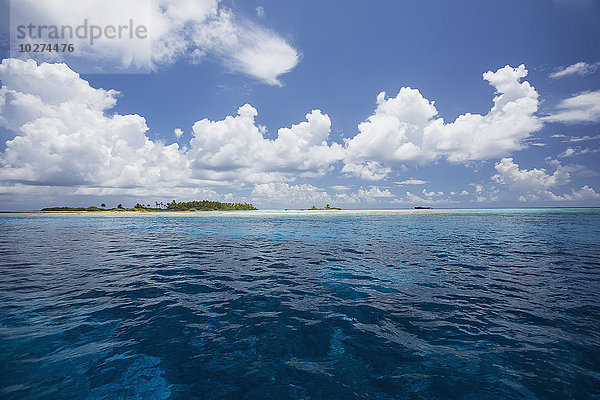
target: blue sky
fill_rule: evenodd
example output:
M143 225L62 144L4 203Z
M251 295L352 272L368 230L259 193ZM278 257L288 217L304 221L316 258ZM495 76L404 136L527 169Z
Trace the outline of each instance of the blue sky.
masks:
M34 62L3 59L0 120L3 145L0 169L0 209L33 209L56 204L79 205L146 202L208 198L226 201L250 201L262 208L308 207L328 203L346 208L407 208L419 203L442 207L600 206L600 3L593 1L379 1L375 2L189 1L152 2L152 73L90 73L77 59L44 59L32 54L10 54L23 60L34 57ZM109 46L86 53L87 61L104 65L104 72L111 72L110 55L123 60L132 47ZM48 8L31 11L22 5L30 0L11 4L11 15L32 13L50 19ZM142 12L134 7L121 12L135 16ZM179 46L164 47L171 40ZM178 139L173 130L183 131Z

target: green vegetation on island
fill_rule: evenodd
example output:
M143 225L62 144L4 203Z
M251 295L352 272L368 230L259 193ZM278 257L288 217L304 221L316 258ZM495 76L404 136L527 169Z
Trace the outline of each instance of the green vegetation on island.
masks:
M106 204L102 203L99 207L95 206L83 207L70 207L64 206L44 208L40 211L68 212L83 212L124 211L167 212L196 211L231 211L258 210L250 203L230 203L204 200L200 201L180 202L174 201L167 203L157 201L153 204L136 203L132 208L126 208L121 204L113 208L106 208ZM315 211L342 210L338 207L331 207L328 203L325 207L319 208L314 205L310 208L302 209L297 209L300 211Z
M301 209L302 211L311 210L341 210L341 208L335 207L330 207L330 205L328 204L323 208L317 208L314 204L311 208L307 209Z
M50 207L44 208L40 211L106 211L106 209L103 209L95 206L85 207L72 207L63 206L59 207Z
M205 200L201 201L179 202L179 203L174 200L170 203L155 202L155 208L149 202L147 205L138 203L132 208L125 208L120 204L114 208L107 208L104 203L99 207L95 206L85 207L67 207L65 206L44 208L40 211L56 211L60 212L77 211L102 212L103 211L146 211L157 212L180 211L226 211L249 210L258 210L251 203L227 203Z
M172 211L191 211L195 210L200 211L222 211L245 210L258 210L251 203L225 203L205 200L201 201L182 202L178 203L174 200L172 202L166 204L166 209Z

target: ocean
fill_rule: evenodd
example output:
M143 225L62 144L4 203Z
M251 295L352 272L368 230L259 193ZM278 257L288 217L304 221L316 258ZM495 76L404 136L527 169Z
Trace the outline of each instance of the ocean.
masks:
M392 211L172 213L63 215L0 214L0 399L600 399L600 209L488 210L433 210Z

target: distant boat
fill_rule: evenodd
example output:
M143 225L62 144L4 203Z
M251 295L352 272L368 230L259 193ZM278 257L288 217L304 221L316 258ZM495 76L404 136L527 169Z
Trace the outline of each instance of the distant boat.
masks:
M418 205L413 208L418 209L432 209L432 207L428 206L424 206Z

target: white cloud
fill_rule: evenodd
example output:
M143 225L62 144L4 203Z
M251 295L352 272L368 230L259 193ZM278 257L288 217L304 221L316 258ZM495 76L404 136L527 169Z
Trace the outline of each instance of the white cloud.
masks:
M181 148L176 144L167 145L148 139L145 119L137 115L105 115L106 111L115 105L117 92L93 88L65 65L5 60L2 78L4 85L0 92L0 124L22 133L9 143L3 158L3 179L31 181L37 184L52 182L68 185L83 184L115 187L154 184L172 179L171 185L207 184L216 185L279 182L321 176L332 170L334 162L346 160L340 172L367 180L382 180L393 171L379 161L351 161L358 142L371 137L365 133L377 129L381 121L390 120L410 136L420 135L440 120L430 120L437 112L431 103L421 97L418 91L404 88L396 98L386 100L383 94L378 97L379 104L376 114L360 125L360 134L348 141L345 149L338 143L327 144L332 121L318 109L306 114L306 121L278 130L276 139L267 139L263 136L266 130L255 122L258 111L248 104L239 108L237 116L228 116L219 121L200 120L192 127L193 135L188 146ZM494 109L515 107L513 98L523 91L533 90L528 84L516 82L525 70L505 67L496 73L486 73L485 77L504 93L496 98ZM375 139L381 141L380 151L386 161L385 150L391 149L385 144L386 134ZM88 161L73 165L83 154ZM419 180L407 180L401 184L418 184ZM178 127L173 133L179 138L183 130ZM413 127L425 125L429 126L418 131ZM9 74L8 67L12 62L15 66L12 70Z
M575 155L576 151L576 150L570 147L568 147L565 151L558 156L559 157L569 157Z
M452 123L445 123L442 118L436 118L438 112L433 103L423 97L417 89L401 88L397 96L389 99L383 91L378 95L376 112L359 125L359 132L355 137L346 140L347 148L346 163L351 164L362 162L375 162L393 164L422 163L444 157L453 162L465 162L471 160L481 160L503 156L513 151L521 149L525 146L522 141L535 131L541 128L542 124L534 115L538 106L538 94L528 82L520 82L527 74L526 68L522 65L516 68L508 66L499 69L495 72L489 71L483 74L483 78L496 88L498 93L494 99L494 106L486 115L472 114L468 113L460 116Z
M600 175L596 172L583 165L579 164L569 164L563 165L557 160L553 160L548 164L556 166L560 166L563 171L567 172L573 176L584 177L594 177Z
M427 181L419 179L415 179L411 178L411 179L404 180L399 182L395 182L396 184L401 185L420 185L430 183L430 181Z
M423 98L418 90L405 87L400 89L398 96L387 99L384 91L377 96L377 107L374 114L358 126L359 133L347 141L348 160L355 162L363 161L396 162L415 161L424 157L421 147L423 138L423 129L437 113L433 103ZM433 158L431 155L424 158Z
M190 143L190 149L187 154L193 160L192 165L194 176L206 179L248 182L271 182L294 179L296 176L311 177L324 175L332 163L343 158L343 150L340 144L333 143L330 147L327 143L331 122L328 116L319 110L314 110L306 115L307 120L287 128L279 128L277 138L273 140L263 138L263 129L255 124L255 118L258 114L256 109L247 104L239 108L237 116L229 116L220 121L200 120L193 125L194 135Z
M344 204L355 204L364 202L369 203L376 203L379 199L390 198L394 197L392 193L387 189L381 189L375 186L372 186L367 189L360 188L357 192L352 193L348 194L345 193L341 194L336 194L334 198L337 202Z
M331 202L332 198L327 192L310 184L292 185L285 183L271 183L256 184L253 189L251 195L252 200L258 204L263 203L281 205L288 208L297 207L309 207L313 205L322 207Z
M394 172L383 160L351 161L353 139L346 142L346 147L330 141L331 119L318 109L307 113L304 121L279 130L273 139L265 138L266 128L256 122L258 111L249 104L240 107L236 115L213 121L204 118L193 125L191 141L184 147L150 139L145 119L137 114L121 115L113 112L119 92L95 88L64 64L40 64L11 59L2 61L0 68L0 125L15 132L16 136L7 142L5 151L0 155L0 193L48 193L50 187L58 187L57 192L79 196L135 195L176 196L180 199L190 195L231 198L232 194L221 195L213 188L219 186L252 187L252 197L266 203L297 207L331 204L385 203L391 201L412 203L432 199L439 203L450 202L441 191L425 190L418 196L409 192L398 199L385 187L370 186L351 192L347 185L330 186L338 193L333 195L310 184L291 184L301 178L320 177L334 170L342 159L346 162L340 173L372 180L382 179ZM510 158L503 158L496 166L495 182L507 187L522 199L573 200L594 198L594 189L587 187L560 194L550 191L570 182L571 176L596 176L594 172L575 164L562 166L558 160L549 160L553 173L543 169L522 169ZM378 117L362 124L373 123L391 115L403 117L392 124L422 125L419 115L429 115L421 133L406 125L403 132L422 136L425 144L429 126L439 120L429 118L435 109L415 91L409 89L395 100L379 96ZM496 97L494 108L502 106L503 111L495 116L501 121L516 103L501 96L520 97L515 93L525 89L508 85L504 70L496 83L503 94ZM473 184L476 201L492 201L498 198L497 188ZM417 185L429 182L412 178L396 183L402 185ZM410 105L418 99L417 113L410 107L404 109L406 98ZM357 137L375 127L362 127ZM173 133L180 136L184 129L176 128ZM519 75L518 69L507 72ZM388 149L383 140L381 149ZM387 160L384 150L380 156Z
M559 165L554 173L550 174L544 169L539 169L535 168L530 170L520 169L518 164L515 163L512 158L503 158L500 162L496 163L495 168L498 173L491 178L499 183L508 185L512 188L520 189L535 190L546 189L566 184L570 182L570 174L562 169Z
M72 195L101 197L114 196L146 199L143 203L154 202L157 198L168 199L176 199L180 201L189 201L201 199L216 201L227 201L232 197L232 193L221 194L211 188L201 187L137 187L133 188L119 187L80 187L72 188Z
M39 52L22 54L27 58L33 58L39 61L59 61L68 60L70 65L77 65L79 71L88 73L139 72L151 72L151 32L154 4L148 0L132 0L125 2L117 0L93 1L46 0L42 2L34 0L11 1L10 13L12 42L14 46L18 43L68 43L73 45L74 52ZM17 25L32 26L32 36L15 39L21 34L16 29ZM135 35L130 36L130 19L135 32L137 27L142 27L139 37ZM107 38L103 33L108 29L113 39ZM65 37L57 40L63 33L62 26L68 26L64 32ZM36 30L35 27L47 27L45 31ZM125 30L119 31L118 26L126 26ZM56 31L50 30L51 25L57 27Z
M295 207L309 207L313 205L321 207L327 204L345 204L376 203L383 199L395 197L388 190L373 186L365 189L360 187L356 192L348 193L338 193L332 196L323 189L307 184L292 185L279 182L273 183L256 184L251 194L252 200L258 204L264 203L281 205L288 208Z
M469 184L474 187L475 191L475 193L480 195L481 194L484 192L484 189L482 185L481 184L477 184L471 183L473 184Z
M600 196L592 187L585 185L579 190L573 189L568 193L556 195L551 189L568 184L571 180L570 172L579 170L576 166L562 166L556 159L552 164L557 167L554 173L550 173L543 169L539 169L535 168L530 170L522 169L510 158L505 158L495 165L497 173L491 178L501 184L507 185L520 201L537 201L541 200L560 201L574 201L578 200L582 201L598 199Z
M269 30L248 21L241 23L236 22L233 13L229 10L221 8L215 18L209 20L206 24L198 26L191 34L191 44L214 54L220 58L231 70L244 73L271 85L282 85L277 77L292 70L299 63L299 54L293 47L282 38Z
M394 204L403 205L412 205L410 206L419 205L441 205L458 203L448 198L435 198L426 196L422 197L407 191L404 196L397 198L393 199L390 203Z
M471 200L480 203L491 202L495 202L499 200L500 196L500 190L493 186L488 186L484 187L482 184L476 183L471 183L470 186L473 187L475 199ZM470 193L465 190L460 195L469 195Z
M445 154L449 160L457 162L471 160L480 160L498 157L523 148L522 140L528 137L531 133L540 129L542 125L534 115L538 106L538 95L535 89L527 82L520 82L527 74L526 66L522 65L516 68L505 67L494 72L488 71L482 77L498 90L492 109L484 116L473 114L460 115L455 122L444 125L440 118L427 127L425 134L425 142L430 141L438 153Z
M3 59L0 68L0 78L3 85L0 89L0 123L10 130L17 130L26 124L44 116L51 116L57 108L64 104L70 104L101 111L111 108L116 104L117 91L92 88L87 81L79 79L78 75L64 64L49 64L45 63L38 66L35 61L31 60L27 62L11 59Z
M145 119L138 115L105 115L105 111L111 108L116 102L117 91L94 89L64 64L43 64L38 67L34 61L4 60L0 66L0 78L4 84L0 91L0 124L19 133L16 137L6 142L6 149L1 158L0 180L6 181L68 186L81 185L101 185L107 187L127 187L161 185L176 186L186 179L179 171L187 169L187 163L176 144L166 146L160 142L151 141L146 135L147 128Z
M330 186L330 188L335 190L336 191L347 191L351 189L350 187L342 185L333 185L335 186Z
M600 139L600 135L596 135L592 136L588 135L580 136L569 136L562 134L556 134L549 136L552 138L558 139L562 139L561 142L566 143L573 143L585 141L589 141L596 140Z
M181 137L183 134L183 130L179 128L175 128L177 129L174 129L174 135L175 135L177 139L181 138Z
M261 6L257 6L255 10L258 17L263 17L265 16L265 12L263 7Z
M384 167L380 162L369 161L364 163L346 163L343 167L341 171L343 173L350 176L355 176L361 179L373 181L385 179L392 171L390 167Z
M567 147L567 149L557 157L570 157L577 156L590 153L596 153L600 150L596 149L584 148L583 149L579 147Z
M558 79L570 75L578 75L583 76L591 74L595 72L600 66L600 62L590 64L585 62L579 62L566 67L560 68L555 72L550 74L549 77L553 79Z
M146 120L138 115L107 114L107 111L115 105L118 92L93 88L64 64L37 64L33 61L4 60L0 66L0 75L3 85L0 89L0 125L17 132L17 136L7 142L1 158L0 179L5 182L18 182L41 185L84 186L92 188L196 187L200 185L218 185L273 182L322 175L330 168L331 163L343 157L343 147L338 144L327 145L331 121L317 109L306 115L307 120L287 128L280 128L276 140L264 139L265 128L255 125L256 110L248 104L240 108L237 116L228 116L224 120L215 122L204 119L194 124L192 138L189 145L182 149L175 143L169 145L148 139Z
M600 90L596 91L582 93L561 101L557 106L557 112L543 118L544 121L552 122L571 123L600 122Z
M42 25L66 25L79 26L87 18L90 25L106 26L129 23L129 19L135 20L136 25L148 26L149 40L128 40L100 39L92 46L84 39L73 38L69 42L74 44L76 51L71 54L60 55L55 53L34 55L38 61L53 61L68 60L70 65L77 65L80 72L98 72L109 73L121 70L139 71L169 65L180 59L186 59L192 63L197 63L208 57L218 59L231 71L245 74L270 85L281 85L280 76L292 70L299 63L299 52L277 33L248 20L237 18L231 10L221 5L219 0L131 0L126 2L111 0L101 2L93 1L49 0L42 2L35 0L21 0L11 2L11 21L20 21L25 25L33 21Z
M571 193L569 193L557 196L552 193L549 194L551 200L558 201L577 201L596 200L600 199L600 194L593 189L586 185L577 190L572 188Z
M552 137L562 138L566 139L561 142L576 142L587 141L596 140L600 139L600 135L591 136L587 135L580 137L568 137L564 135L553 135Z

